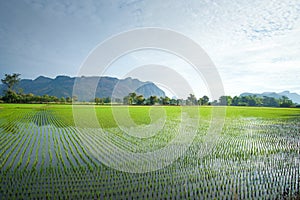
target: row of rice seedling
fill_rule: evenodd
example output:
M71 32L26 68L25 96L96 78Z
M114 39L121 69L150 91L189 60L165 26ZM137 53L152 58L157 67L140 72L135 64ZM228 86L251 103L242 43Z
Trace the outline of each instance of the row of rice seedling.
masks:
M80 195L80 193L90 192L89 195L93 194L96 189L100 190L102 195L108 197L127 197L135 193L136 196L138 193L140 198L145 197L160 198L168 194L172 198L187 196L194 196L195 198L200 196L208 198L211 197L218 197L222 192L226 194L223 198L231 196L231 190L239 185L241 185L240 190L241 197L253 197L257 194L253 194L254 191L261 188L263 192L263 186L253 187L250 179L246 184L240 184L237 180L235 184L229 179L233 177L226 177L224 173L219 173L219 177L224 177L226 178L220 179L203 176L206 173L202 173L197 176L197 182L193 182L189 180L185 181L180 181L185 179L184 172L191 174L194 172L187 170L187 171L183 171L178 174L180 178L175 184L168 181L168 179L164 179L161 177L169 177L171 171L166 171L159 173L148 173L142 178L132 174L116 179L112 179L113 175L111 173L106 176L103 174L97 175L95 172L82 172L82 178L75 178L68 175L63 175L60 177L49 184L55 184L55 191L57 195L61 192L60 187L67 187L63 189L63 195L71 197L75 195ZM103 178L102 183L97 184L97 178L92 178L94 174L95 177ZM168 189L162 185L166 185L169 184L175 189ZM247 177L253 176L253 174L247 173ZM74 183L73 179L83 181L77 181ZM237 178L237 172L233 175ZM38 189L38 187L33 187L33 189ZM36 185L42 184L42 181ZM108 178L105 181L104 177ZM271 192L275 190L272 188ZM88 196L87 194L83 196Z
M142 153L157 150L169 143L182 130L178 124L178 115L168 116L164 126L155 136L148 138L136 138L129 135L118 127L108 127L100 131L94 128L74 128L68 120L62 119L69 114L65 110L63 115L59 117L59 111L52 108L46 108L39 109L19 109L15 112L17 123L13 121L14 116L1 112L0 116L4 118L0 123L0 159L1 163L0 178L0 196L5 199L49 198L88 199L210 199L267 199L296 198L299 193L300 182L299 135L300 119L228 118L222 131L221 137L217 139L210 153L205 154L204 139L209 127L209 120L200 120L197 130L188 124L183 127L187 135L193 131L197 134L191 145L184 154L170 165L159 170L138 174L119 171L104 165L97 160L94 153L110 155L104 159L119 159L124 162L128 159L114 154L115 150L107 145L111 143L125 151ZM173 150L178 151L187 139L183 137L179 142L173 143ZM147 163L140 162L141 166L146 168ZM18 128L13 128L12 123L18 124Z
M6 144L2 150L1 155L3 155L2 160L1 158L0 170L2 170L5 166L9 159L13 159L13 156L14 158L16 154L13 154L15 150L17 151L19 150L16 150L19 145L23 143L22 141L25 141L23 137L27 138L28 135L25 134L25 132L21 132L17 135L19 136L14 138L10 143ZM9 168L8 169L9 171Z

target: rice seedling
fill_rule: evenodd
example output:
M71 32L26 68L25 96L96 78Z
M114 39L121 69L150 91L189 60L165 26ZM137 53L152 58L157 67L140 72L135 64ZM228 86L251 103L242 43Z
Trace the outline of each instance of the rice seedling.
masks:
M3 105L0 115L0 196L5 199L51 198L118 199L234 199L267 199L298 198L300 183L300 157L300 119L296 117L300 114L300 109L249 108L233 107L227 108L225 123L221 133L210 153L203 155L204 138L210 128L211 107L200 107L198 127L195 131L191 125L178 126L182 116L189 117L181 114L181 107L163 107L166 111L166 120L163 127L154 135L148 138L140 138L130 135L115 122L110 107L96 107L96 113L103 131L100 132L87 123L85 128L75 127L72 121L72 108L66 105L48 106L41 105L23 106ZM185 153L169 165L156 171L150 171L143 173L132 173L119 171L97 160L94 153L109 155L105 159L121 162L127 167L131 166L128 158L114 155L115 150L107 144L113 144L117 147L129 152L138 153L152 152L164 147L177 136L181 129L188 134L193 131L197 132L195 138ZM141 118L149 113L150 107L129 107L131 119L143 129L151 122L150 118ZM173 151L177 152L185 141L184 137L179 141L173 144ZM140 162L141 168L147 168L146 163ZM163 159L154 161L160 163Z

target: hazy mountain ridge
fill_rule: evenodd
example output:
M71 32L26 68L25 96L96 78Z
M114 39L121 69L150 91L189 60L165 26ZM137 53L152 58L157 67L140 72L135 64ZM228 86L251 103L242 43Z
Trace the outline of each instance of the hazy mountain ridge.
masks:
M279 93L274 92L270 92L256 93L244 93L240 94L240 96L244 96L255 95L259 97L268 96L266 97L282 98L280 97L285 96L292 100L292 101L296 103L300 103L300 95L296 93L292 93L288 91L284 91Z
M123 99L123 97L129 95L127 94L131 92L135 92L142 95L147 98L153 95L160 97L161 96L165 96L165 92L159 88L152 82L144 82L137 79L130 78L122 79L107 76L103 77L99 77L95 76L89 77L81 76L83 77L76 77L62 76L60 75L53 79L45 76L40 76L34 80L28 79L22 79L16 87L16 92L20 87L23 91L23 93L31 93L35 95L48 95L60 97L71 97L73 92L74 82L77 86L76 90L78 94L74 94L82 101L87 101L91 100L94 96L99 97L110 97ZM3 91L5 87L2 83L0 86L0 94L3 95Z

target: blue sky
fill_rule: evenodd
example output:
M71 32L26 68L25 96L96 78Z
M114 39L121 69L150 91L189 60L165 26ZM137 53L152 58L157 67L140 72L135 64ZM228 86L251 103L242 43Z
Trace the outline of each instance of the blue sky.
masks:
M242 0L230 1L226 0L186 1L173 1L121 0L109 1L89 0L81 1L29 0L11 0L9 1L0 1L0 73L1 77L6 73L20 72L23 78L35 78L41 75L52 77L63 74L64 75L77 76L81 65L89 54L97 45L113 35L136 28L147 27L158 27L170 29L181 33L194 40L205 50L212 60L220 73L226 94L237 95L243 92L255 92L272 91L279 92L285 90L300 93L300 1L285 1L279 0L255 1ZM123 78L127 75L135 76L131 71L140 66L150 64L161 64L171 67L191 82L195 93L198 97L206 93L205 83L190 70L188 64L173 55L157 51L146 51L142 52L134 52L117 60L107 71L107 75ZM142 78L136 73L137 78Z

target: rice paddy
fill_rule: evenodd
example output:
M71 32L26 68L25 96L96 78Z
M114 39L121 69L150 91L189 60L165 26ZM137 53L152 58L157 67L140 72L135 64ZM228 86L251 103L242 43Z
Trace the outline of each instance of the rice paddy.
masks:
M123 118L128 117L137 125L135 129L120 123L113 114L117 112L120 119L123 113L127 112L127 107L94 106L99 125L95 125L92 121L86 120L82 126L75 125L71 105L45 105L1 104L0 111L0 197L4 199L182 199L267 199L300 198L300 179L300 109L237 107L227 107L223 126L210 151L206 154L204 146L211 123L213 107L190 107L191 113L182 114L183 108L174 106L161 107L164 111L163 123L160 115L151 114L152 107L145 106L139 107L132 106L128 108L129 112ZM183 135L180 141L172 143L173 152L179 151L186 138L194 134L192 142L178 158L157 170L149 170L142 173L133 173L128 170L121 170L107 165L113 163L121 165L126 169L132 167L127 157L115 157L114 149L104 143L111 144L127 152L136 153L154 152L166 146L183 130ZM153 124L157 128L157 132L148 137L136 137L146 131L149 124ZM182 118L194 118L197 111L197 123L193 124L184 123L180 125ZM151 164L142 159L138 164L138 168L145 169ZM158 162L167 162L169 159L158 159Z

